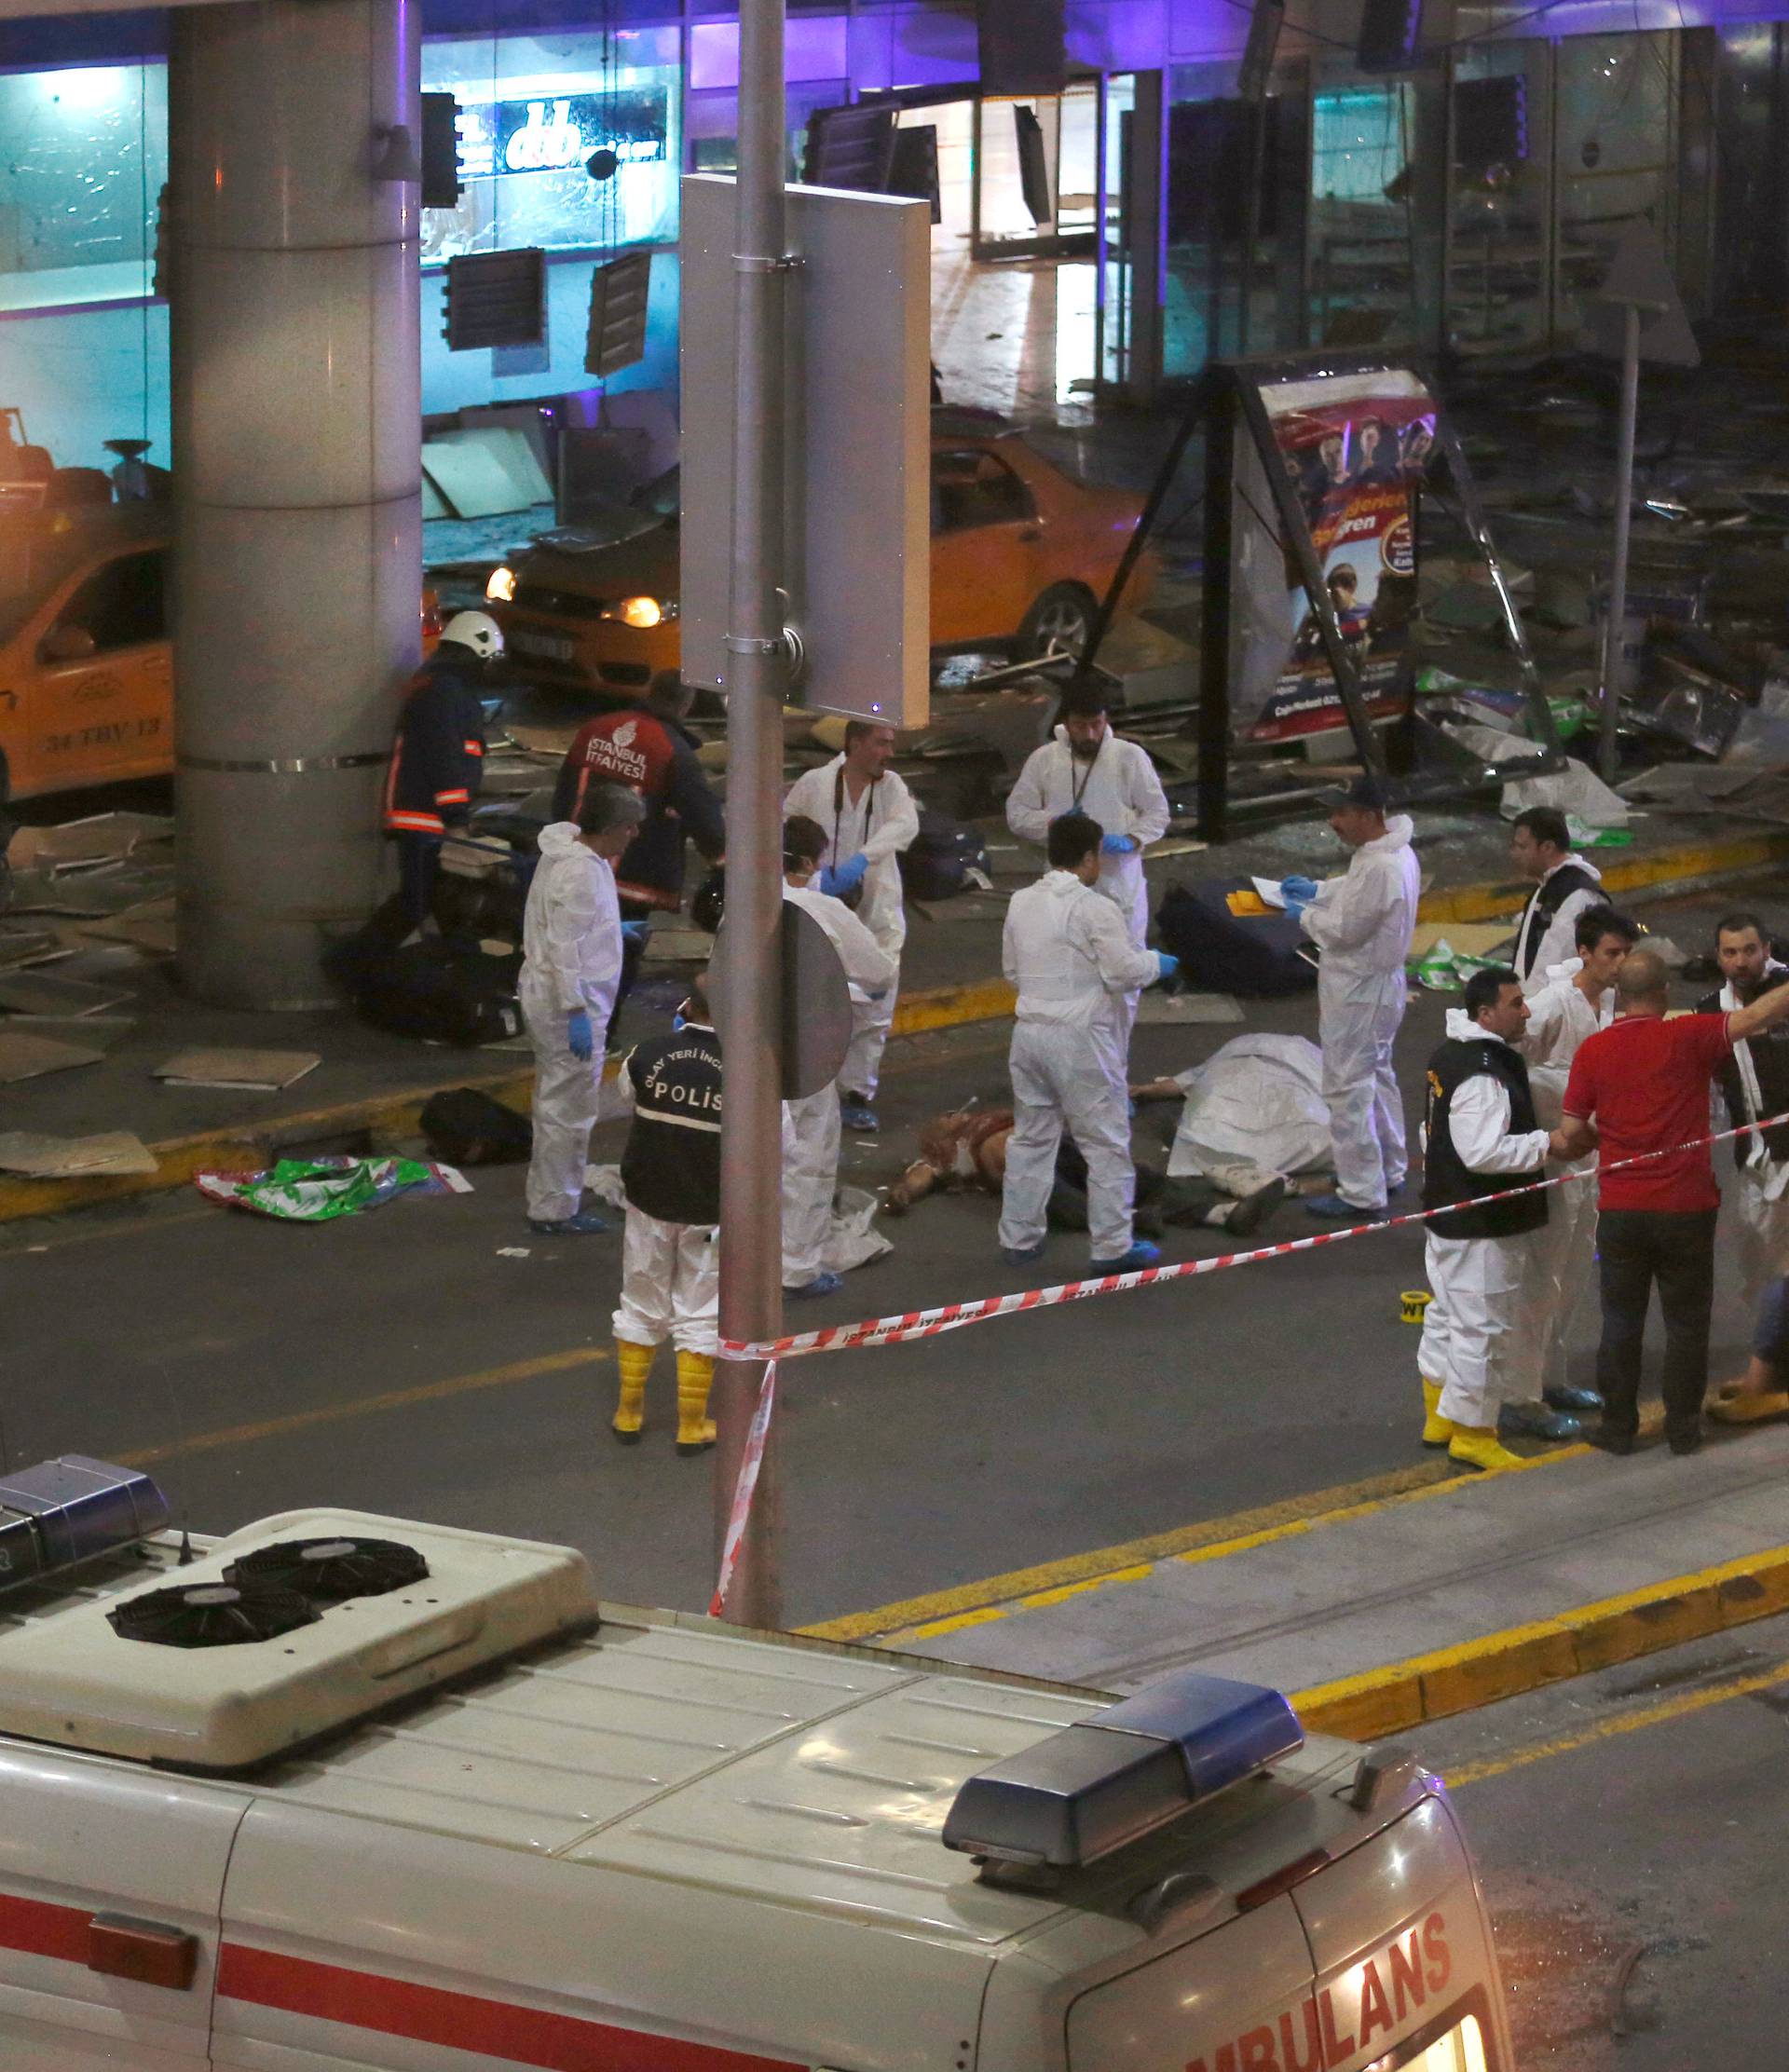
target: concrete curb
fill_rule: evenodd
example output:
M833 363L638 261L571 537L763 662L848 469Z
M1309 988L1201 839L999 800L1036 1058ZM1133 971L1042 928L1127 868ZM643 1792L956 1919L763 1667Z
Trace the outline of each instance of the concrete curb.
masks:
M1301 1718L1311 1729L1368 1741L1699 1639L1789 1609L1789 1547L1780 1547L1593 1603L1549 1619L1509 1629L1482 1639L1291 1695Z
M157 1173L66 1180L0 1179L0 1224L171 1191L188 1184L197 1171L259 1166L286 1146L360 1133L414 1135L420 1108L432 1094L449 1086L473 1086L526 1112L531 1097L533 1072L526 1070L485 1076L457 1075L329 1108L229 1125L149 1146L158 1162ZM1684 844L1600 866L1605 887L1613 895L1669 884L1687 892L1789 859L1789 831ZM892 1028L896 1038L1007 1017L1014 1010L1015 991L1003 978L993 978L910 993L900 1000ZM1518 882L1495 881L1425 895L1418 919L1433 922L1496 920L1518 913L1528 888Z
M472 1086L526 1113L531 1095L533 1071L512 1070L499 1074L462 1075L335 1106L268 1117L264 1122L230 1125L150 1145L158 1166L155 1173L54 1180L0 1179L0 1224L173 1191L189 1184L198 1171L257 1169L284 1150L359 1134L400 1136L416 1133L421 1110L432 1095L448 1086Z

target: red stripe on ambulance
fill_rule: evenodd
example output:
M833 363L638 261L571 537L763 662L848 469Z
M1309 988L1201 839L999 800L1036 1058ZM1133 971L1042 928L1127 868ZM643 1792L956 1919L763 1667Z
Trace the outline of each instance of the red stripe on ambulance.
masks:
M0 1946L25 1954L86 1965L89 1957L89 1925L92 1917L91 1908L76 1908L0 1893Z
M225 1942L220 1955L217 1992L221 1997L554 2072L803 2072L794 2064L703 2045L237 1944Z

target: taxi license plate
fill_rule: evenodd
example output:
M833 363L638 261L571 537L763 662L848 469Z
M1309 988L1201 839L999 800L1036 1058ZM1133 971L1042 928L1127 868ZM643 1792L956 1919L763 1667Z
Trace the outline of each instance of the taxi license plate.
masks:
M511 635L511 644L518 652L560 661L571 661L574 653L573 642L568 638L516 629Z

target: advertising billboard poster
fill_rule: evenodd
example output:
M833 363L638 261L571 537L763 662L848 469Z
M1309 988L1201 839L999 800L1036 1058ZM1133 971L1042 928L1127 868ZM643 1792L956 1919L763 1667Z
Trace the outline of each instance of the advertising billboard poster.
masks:
M1277 457L1295 491L1347 655L1355 670L1367 719L1392 719L1409 708L1407 653L1417 604L1416 503L1418 491L1436 443L1437 403L1420 377L1405 369L1264 383L1259 390ZM1264 746L1346 726L1345 713L1298 562L1288 542L1280 551L1277 643L1262 624L1265 640L1244 676L1250 689L1232 707L1237 739Z

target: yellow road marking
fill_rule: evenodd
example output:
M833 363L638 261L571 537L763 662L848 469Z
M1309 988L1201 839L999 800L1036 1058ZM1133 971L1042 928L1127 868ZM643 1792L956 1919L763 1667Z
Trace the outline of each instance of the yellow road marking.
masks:
M894 1644L938 1635L1054 1602L1087 1589L1146 1578L1163 1561L1196 1562L1222 1558L1398 1505L1472 1487L1484 1479L1482 1475L1456 1475L1443 1456L1349 1484L1312 1492L1279 1503L987 1578L813 1625L800 1630L814 1637L844 1642L886 1638ZM1591 1449L1577 1444L1523 1459L1523 1471L1582 1455Z
M1614 1716L1578 1733L1554 1738L1461 1766L1448 1773L1445 1781L1454 1790L1623 1735L1675 1721L1789 1680L1788 1657L1767 1670L1748 1673Z
M1778 1547L1569 1610L1555 1615L1292 1694L1305 1724L1340 1737L1370 1740L1458 1713L1789 1610L1789 1547Z
M283 1416L196 1434L161 1445L114 1455L121 1465L139 1467L239 1445L255 1443L320 1426L515 1384L609 1360L611 1349L606 1346L571 1349L352 1401L325 1405Z

